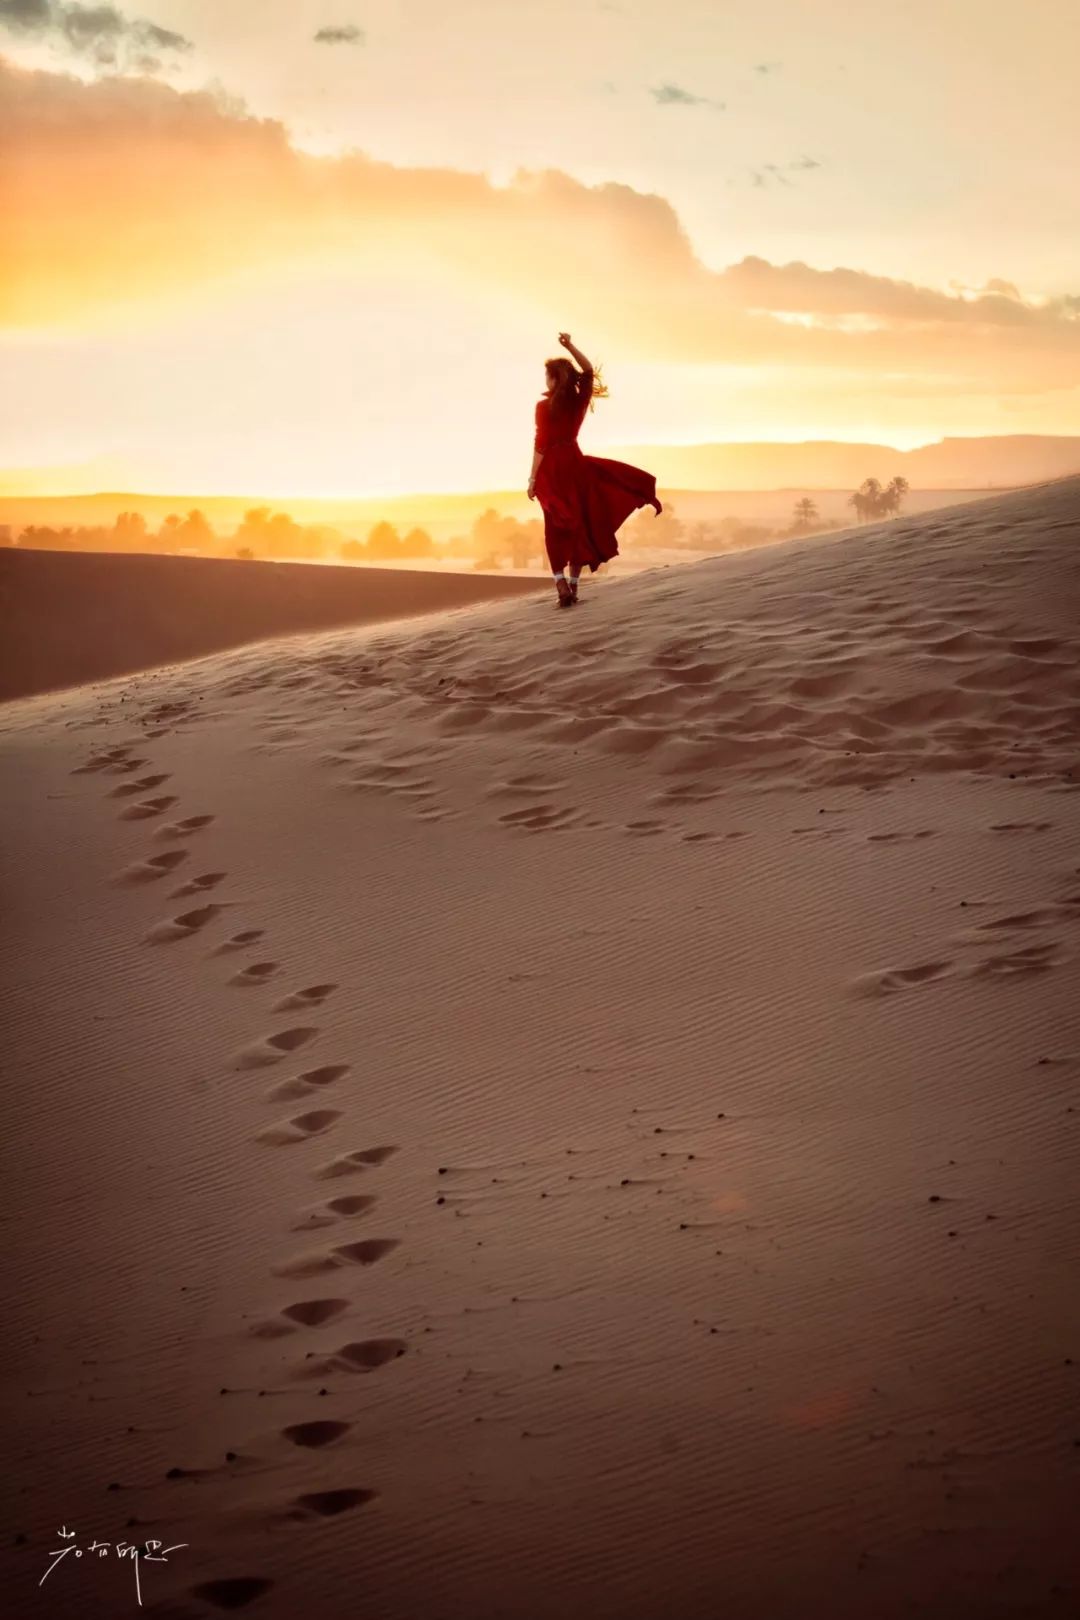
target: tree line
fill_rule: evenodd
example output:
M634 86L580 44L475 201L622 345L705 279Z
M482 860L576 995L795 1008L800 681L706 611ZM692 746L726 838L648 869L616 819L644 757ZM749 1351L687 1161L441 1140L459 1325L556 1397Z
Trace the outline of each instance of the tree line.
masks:
M541 566L544 553L542 520L522 521L489 508L477 516L468 532L437 542L429 531L417 525L403 530L384 519L373 524L364 538L348 535L330 524L300 524L287 513L260 506L247 511L231 534L219 533L200 509L167 515L155 528L137 511L121 511L112 525L26 525L18 532L0 527L0 545L15 545L28 549L114 551L264 560L342 561L348 563L390 563L447 560L470 561L478 568Z
M522 520L489 507L475 518L467 532L439 542L421 526L402 530L386 520L374 523L363 540L326 524L299 524L287 513L266 506L249 509L230 536L218 533L201 509L167 515L155 529L138 511L121 511L112 525L70 526L26 525L19 534L0 528L0 544L15 544L29 549L118 551L240 558L244 560L337 561L348 563L471 562L475 569L513 568L521 570L546 568L542 518ZM712 553L746 549L782 539L805 536L841 524L822 518L815 500L806 495L794 503L789 524L777 527L730 517L686 522L668 502L659 516L647 510L633 515L619 533L622 550L649 549ZM860 521L896 515L909 488L906 479L896 476L886 485L870 477L847 499Z

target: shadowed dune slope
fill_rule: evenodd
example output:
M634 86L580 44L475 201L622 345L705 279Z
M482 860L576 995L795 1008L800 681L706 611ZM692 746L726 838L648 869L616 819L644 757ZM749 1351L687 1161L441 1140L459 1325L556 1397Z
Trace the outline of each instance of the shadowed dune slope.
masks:
M538 591L537 579L401 570L104 553L40 551L0 548L0 614L5 622L0 657L0 699L29 695L200 656L269 637L401 618Z

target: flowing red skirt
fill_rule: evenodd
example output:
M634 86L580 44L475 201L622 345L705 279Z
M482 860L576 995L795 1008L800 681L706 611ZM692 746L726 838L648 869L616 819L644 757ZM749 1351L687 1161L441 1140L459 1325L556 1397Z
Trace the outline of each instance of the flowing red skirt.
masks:
M596 568L618 554L616 531L637 508L657 503L655 476L624 462L583 454L576 442L562 442L552 445L544 455L536 475L535 491L544 513L546 546L552 570Z

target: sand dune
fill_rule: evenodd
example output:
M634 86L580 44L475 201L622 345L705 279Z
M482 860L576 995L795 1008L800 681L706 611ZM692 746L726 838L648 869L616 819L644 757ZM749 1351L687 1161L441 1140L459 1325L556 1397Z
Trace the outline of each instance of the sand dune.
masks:
M0 602L3 606L4 636L0 649L0 700L25 696L193 658L274 636L390 620L538 591L537 579L474 573L440 574L398 570L110 553L58 552L0 548Z
M154 1536L177 1551L140 1567L144 1606L174 1620L242 1609L254 1615L625 1620L889 1620L1077 1613L1080 1350L1080 1015L1077 1011L1080 482L1072 481L882 528L586 586L580 607L561 614L542 598L461 607L424 622L292 637L3 709L8 929L4 942L8 1313L6 1485L15 1612L114 1616L135 1603L131 1563L68 1557L36 1588L64 1524L80 1541Z

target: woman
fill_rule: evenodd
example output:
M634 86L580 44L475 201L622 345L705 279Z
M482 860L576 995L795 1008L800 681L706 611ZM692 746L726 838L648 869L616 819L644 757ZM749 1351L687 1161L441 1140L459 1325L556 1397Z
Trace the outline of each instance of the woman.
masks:
M594 396L603 397L608 389L596 379L592 365L573 343L568 333L559 333L559 342L577 361L580 371L565 357L546 360L546 392L536 405L534 453L528 488L529 499L538 499L544 512L545 542L560 607L570 607L577 601L579 576L586 565L592 572L619 553L615 532L634 510L651 504L658 515L663 508L656 495L655 477L636 467L614 460L584 455L577 444L577 435Z

